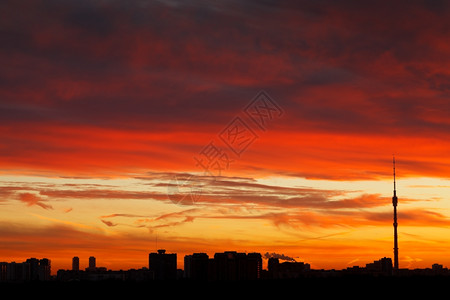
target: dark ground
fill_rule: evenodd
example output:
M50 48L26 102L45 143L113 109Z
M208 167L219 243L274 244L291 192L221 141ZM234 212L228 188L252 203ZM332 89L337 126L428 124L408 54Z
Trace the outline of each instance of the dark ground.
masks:
M450 277L432 276L434 277L409 277L405 278L391 277L352 277L330 278L307 278L288 280L268 280L229 282L195 282L186 280L168 281L135 282L113 281L89 282L62 282L52 281L48 282L0 283L1 295L12 295L4 299L25 299L29 296L57 299L64 298L76 299L115 298L129 299L138 297L144 299L189 297L215 299L251 297L251 299L258 298L273 298L277 299L286 298L298 299L302 298L306 299L336 297L360 298L375 297L391 298L398 296L399 300L411 297L440 298L449 294L450 282Z

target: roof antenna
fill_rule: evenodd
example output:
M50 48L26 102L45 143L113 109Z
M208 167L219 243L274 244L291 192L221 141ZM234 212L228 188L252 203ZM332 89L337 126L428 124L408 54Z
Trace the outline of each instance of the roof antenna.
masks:
M395 157L393 154L393 175L394 183L393 181L394 187L394 196L396 196L396 176L395 161Z

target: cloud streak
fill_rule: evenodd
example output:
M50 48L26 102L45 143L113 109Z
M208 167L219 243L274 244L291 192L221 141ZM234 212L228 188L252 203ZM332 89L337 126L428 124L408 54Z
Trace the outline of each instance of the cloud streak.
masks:
M391 199L379 194L368 194L361 191L321 189L306 187L286 187L259 183L253 178L222 176L213 181L207 177L194 177L203 187L201 197L194 205L178 205L182 210L169 211L165 213L154 213L148 214L136 213L131 210L105 214L99 216L100 221L108 227L130 226L136 228L146 228L150 229L176 227L202 220L224 220L246 222L253 220L267 221L278 229L287 228L315 227L322 228L357 227L371 225L380 226L391 223L392 216ZM170 180L176 173L157 173L134 179L136 183L148 190L133 191L105 184L90 185L74 184L53 185L35 183L32 188L17 182L1 189L5 195L9 195L6 199L18 199L28 206L37 206L47 210L54 209L50 203L74 201L94 201L98 200L119 201L133 200L146 201L152 205L158 202L169 206L173 205L167 194L167 185L173 184ZM403 225L414 226L447 226L449 221L446 215L430 209L413 208L415 203L422 200L402 198L402 203L414 205L398 213ZM191 174L185 173L186 178L191 178Z
M35 205L47 210L52 209L54 208L50 205L46 203L46 200L44 200L38 196L34 194L30 193L21 193L23 194L19 194L19 200L24 203L28 206L33 206Z

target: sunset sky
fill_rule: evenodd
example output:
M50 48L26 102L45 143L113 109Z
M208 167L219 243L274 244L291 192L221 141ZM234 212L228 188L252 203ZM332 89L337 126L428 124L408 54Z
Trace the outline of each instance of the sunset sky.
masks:
M87 0L12 1L0 1L0 261L22 261L31 257L52 259L52 272L70 268L72 256L80 256L80 268L87 267L89 255L97 257L97 265L112 269L148 267L148 254L161 248L178 254L178 268L183 268L184 255L198 252L215 253L229 250L281 254L311 264L311 268L340 269L368 263L383 257L393 257L392 160L395 154L397 175L399 251L400 268L426 268L437 262L450 268L450 5L448 1L239 1L161 0L157 1Z

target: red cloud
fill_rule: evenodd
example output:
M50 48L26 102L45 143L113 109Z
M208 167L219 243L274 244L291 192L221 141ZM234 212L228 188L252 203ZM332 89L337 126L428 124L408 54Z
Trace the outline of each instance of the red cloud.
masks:
M44 209L52 209L54 208L50 205L45 203L46 201L34 194L30 193L21 193L23 194L19 194L19 200L25 203L26 203L27 206L31 206L36 205L41 207Z

